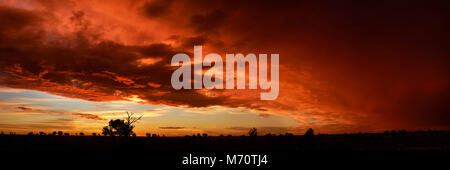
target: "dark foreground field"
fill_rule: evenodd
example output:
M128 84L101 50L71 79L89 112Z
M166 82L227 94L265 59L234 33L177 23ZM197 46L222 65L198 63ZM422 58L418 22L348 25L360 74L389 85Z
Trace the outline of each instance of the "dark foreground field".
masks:
M329 164L346 164L365 163L373 165L382 164L401 164L406 162L410 165L417 163L433 164L444 163L448 161L450 148L450 132L418 132L403 134L361 134L339 135L294 136L222 137L132 137L76 136L50 136L28 135L0 135L0 152L12 158L37 160L42 159L62 160L66 163L91 161L107 165L115 165L116 161L125 161L140 162L154 166L160 166L184 168L189 167L202 168L207 166L197 165L182 165L182 159L190 154L194 156L215 156L226 159L226 155L247 154L267 155L268 164L263 166L247 165L235 165L217 164L216 167L240 168L245 167L268 168L282 166L302 166L306 164L324 163Z

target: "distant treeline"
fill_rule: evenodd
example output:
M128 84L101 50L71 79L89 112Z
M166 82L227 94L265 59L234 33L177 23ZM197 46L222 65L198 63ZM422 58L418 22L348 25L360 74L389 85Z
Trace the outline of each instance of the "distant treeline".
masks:
M336 136L349 135L353 136L358 135L358 136L363 135L385 135L392 136L414 134L435 134L450 133L450 130L427 130L409 131L402 129L404 130L387 130L383 132L363 132L353 133L331 134L317 134L316 136ZM5 132L1 130L0 135L18 135L41 136L109 136L104 134L98 133L89 133L85 134L84 132L75 133L71 133L60 131L55 131L46 133L41 131L39 132L30 132L26 134L18 134L15 132L3 133ZM277 136L281 137L304 136L314 136L314 132L311 128L302 135L296 135L292 133L276 134L271 133L267 133L262 135L259 135L256 128L251 128L247 134L237 135L234 136L242 137L247 136L253 137L256 136L275 137ZM185 135L184 137L188 138L192 138L213 137L205 133L198 133L191 135ZM166 137L164 134L162 135L154 133L145 133L145 137L151 138ZM216 137L233 137L233 135L229 134L225 135L221 134ZM134 132L131 137L137 137Z

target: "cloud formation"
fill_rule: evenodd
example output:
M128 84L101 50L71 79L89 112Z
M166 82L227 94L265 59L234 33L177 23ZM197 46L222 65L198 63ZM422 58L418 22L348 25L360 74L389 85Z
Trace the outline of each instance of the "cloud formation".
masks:
M39 109L28 107L23 106L19 106L15 108L15 109L20 112L33 113L43 114L58 115L72 115L87 119L95 120L100 121L105 121L106 119L94 114L82 113L76 113L65 111L61 111L47 110ZM8 109L7 106L6 109Z
M72 115L78 116L84 118L94 120L105 121L106 119L99 117L101 116L91 114L77 113L72 113Z
M448 19L450 8L447 2L440 1L426 2L373 2L331 1L313 2L285 1L277 3L270 1L157 1L114 2L109 4L83 1L47 1L31 2L26 7L12 2L0 5L0 81L2 86L42 91L62 96L93 101L135 100L149 104L194 107L220 106L253 110L262 117L267 117L264 112L293 117L303 126L321 127L329 131L340 128L350 132L362 129L399 128L448 128L450 120L447 104L450 100L450 66L448 46L450 40ZM280 95L276 101L259 101L259 92L248 90L237 91L223 90L174 90L169 83L173 68L169 66L171 56L180 52L192 54L192 46L202 44L206 52L225 53L280 53Z
M165 129L168 130L166 129L173 130L184 129L184 127L158 127L161 129Z

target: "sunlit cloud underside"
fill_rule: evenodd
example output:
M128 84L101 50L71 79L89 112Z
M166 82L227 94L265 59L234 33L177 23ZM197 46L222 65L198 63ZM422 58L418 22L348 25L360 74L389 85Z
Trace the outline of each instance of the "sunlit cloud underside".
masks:
M211 135L227 134L238 135L245 134L247 129L253 127L259 127L267 133L284 133L289 131L290 127L298 125L298 122L291 118L283 116L271 115L266 113L254 111L242 108L227 108L218 106L214 106L203 108L188 108L159 105L150 105L137 102L133 99L128 100L105 102L94 102L57 96L37 91L7 88L0 88L0 129L5 133L12 132L23 133L44 131L45 132L62 131L72 133L100 133L101 128L106 125L108 120L113 119L124 118L126 110L143 116L142 120L137 124L135 130L138 135L144 135L148 133L172 136L189 135L200 133L207 133Z

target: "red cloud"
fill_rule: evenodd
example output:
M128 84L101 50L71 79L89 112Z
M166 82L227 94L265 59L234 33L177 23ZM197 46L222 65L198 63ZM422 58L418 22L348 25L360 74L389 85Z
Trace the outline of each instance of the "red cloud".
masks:
M388 2L383 4L335 2L303 2L291 1L274 4L269 1L245 1L241 2L219 1L205 3L201 1L174 1L170 3L160 1L153 3L138 2L132 5L110 4L115 7L130 6L138 10L121 13L109 11L107 7L93 8L102 12L76 12L63 19L56 17L79 10L62 5L54 5L55 9L27 10L4 6L0 7L0 81L2 86L37 90L63 96L94 101L124 100L134 95L150 104L163 104L177 106L204 107L217 105L236 108L240 107L293 117L305 126L322 127L331 131L336 129L425 128L448 128L450 121L447 104L450 100L450 70L449 53L445 45L450 43L448 25L450 6L447 2L411 3ZM208 52L225 53L280 53L280 94L278 100L267 102L259 101L259 92L246 90L234 91L174 90L170 84L170 77L174 68L168 66L173 55L179 52L189 53L193 45L204 45ZM117 20L102 19L101 13L113 14ZM155 60L149 64L139 65L139 61L150 58Z

